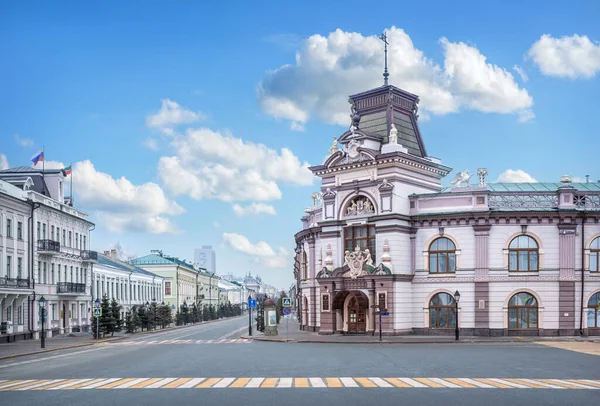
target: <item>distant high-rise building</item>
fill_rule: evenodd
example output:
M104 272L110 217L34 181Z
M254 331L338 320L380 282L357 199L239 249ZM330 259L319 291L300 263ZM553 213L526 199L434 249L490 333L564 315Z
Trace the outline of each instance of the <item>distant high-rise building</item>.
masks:
M216 273L216 256L215 252L212 248L212 246L202 246L202 249L195 249L194 254L194 262L198 264L200 267L205 268L208 272L212 273Z

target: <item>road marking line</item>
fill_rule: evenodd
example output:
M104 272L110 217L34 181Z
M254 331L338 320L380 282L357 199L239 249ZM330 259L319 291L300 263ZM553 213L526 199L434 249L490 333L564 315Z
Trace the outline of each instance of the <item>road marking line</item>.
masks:
M161 380L161 378L145 378L147 379L142 382L141 382L130 387L133 389L134 387L135 389L140 388L144 388L147 386L157 382Z
M78 389L94 389L105 384L106 384L120 380L122 378L111 378L109 379L102 379L98 382L93 383L88 385L86 385Z
M243 377L245 378L239 378L228 387L232 388L243 388L249 382L251 378Z
M209 388L221 380L221 378L209 378L200 384L195 387L197 388Z
M317 377L310 377L309 380L312 387L321 388L327 387L323 380L321 378Z
M33 382L35 380L13 380L6 382L0 386L0 389L2 389L29 382Z
M265 378L261 378L252 378L248 384L247 383L246 388L258 388Z
M559 386L560 388L573 389L579 390L584 388L573 385L567 382L553 382L556 380L550 379L537 379L536 381L541 383L542 384L549 384Z
M445 380L441 378L430 378L431 381L438 383L446 387L451 388L462 388L462 386L456 384Z
M528 383L533 383L554 389L564 389L563 387L546 383L539 380L529 379L524 378L519 380L524 381Z
M62 379L58 380L44 380L25 383L18 385L10 387L10 388L4 389L1 391L25 390L30 389L48 384L54 383L58 381L62 381Z
M482 382L481 385L487 385L484 387L501 388L521 388L526 389L530 387L513 382L508 381L503 379L493 378L486 379L482 378L475 378L474 381L478 382Z
M445 386L443 385L442 385L427 378L415 378L413 379L429 387L434 388L441 388Z
M135 379L126 383L116 386L115 389L126 389L138 384L147 380L149 378L138 378L136 379Z
M508 378L504 378L504 380L511 382L512 382L527 386L530 388L536 388L541 389L539 388L545 389L548 387L544 386L543 386L535 382L531 382L521 379Z
M398 378L399 380L404 382L412 387L423 388L427 388L428 386L411 378Z
M588 385L600 388L600 382L589 380L584 380L586 379L580 380L575 380L567 379L567 381L574 382L580 382L585 384Z
M368 379L372 381L374 383L379 387L390 388L394 386L381 378L377 377L369 377Z
M550 379L550 381L552 381L556 383L557 384L561 384L575 386L582 389L600 389L599 387L595 387L590 385L585 385L578 382L569 382L565 380L557 379Z
M80 380L74 379L69 379L67 380L61 380L60 382L56 382L51 384L45 385L31 390L43 390L50 389L57 386L68 383L78 381Z
M146 388L152 388L152 389L156 388L160 388L163 386L176 380L178 378L165 378L157 382L151 384L145 387Z
M191 378L180 378L176 380L175 381L164 386L163 389L166 388L176 388L185 383L191 380Z
M326 379L327 387L339 388L342 387L342 384L339 378L324 378Z
M213 388L226 388L236 379L234 378L223 378L223 379L213 386Z
M260 387L263 388L272 388L276 387L276 384L278 380L278 378L266 378L264 382L262 383Z
M91 384L99 382L104 381L107 379L105 378L98 378L87 382L78 384L79 385L70 386L67 388L65 388L65 390L69 390L78 389L82 387L82 386L86 386Z
M207 340L206 343L211 343L214 341L212 340Z
M304 388L309 387L307 378L294 378L294 387L299 387Z
M355 382L353 378L347 377L341 377L340 379L344 386L345 387L359 387L359 385Z
M117 381L113 381L115 382L108 383L97 388L100 389L110 389L120 385L134 380L136 378L122 378L124 379L120 379Z
M206 379L207 378L195 378L193 379L192 379L188 382L180 386L179 385L179 389L183 389L192 388L194 387Z
M463 379L455 378L444 378L445 381L452 383L459 386L463 388L477 388L479 387L469 382L465 382Z
M361 377L357 377L353 379L363 387L368 388L377 387L377 385L369 380L368 378Z
M393 386L398 387L407 388L411 387L410 385L404 382L403 382L397 378L383 378L387 381L393 385Z
M88 382L92 380L91 378L86 378L88 379L83 379L77 380L74 382L68 382L63 384L49 389L50 390L59 390L64 389L73 385L75 385Z
M281 378L279 381L277 388L291 388L293 384L293 378Z

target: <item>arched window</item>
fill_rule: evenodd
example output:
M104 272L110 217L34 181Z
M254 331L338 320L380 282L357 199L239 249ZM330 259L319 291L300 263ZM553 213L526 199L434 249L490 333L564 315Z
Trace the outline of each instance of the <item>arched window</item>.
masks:
M430 328L454 328L456 325L456 303L454 297L447 293L438 293L430 299L429 308L429 312Z
M537 242L532 237L525 235L521 235L511 240L509 247L509 271L539 271L539 250Z
M453 242L447 238L443 237L435 240L429 247L429 269L430 273L454 273L456 269L456 248Z
M508 305L509 317L509 322L508 329L527 329L538 328L538 304L536 299L531 294L524 292L515 294L510 300Z
M600 272L600 237L596 237L592 242L590 246L590 271L593 272Z
M308 279L308 264L306 251L303 251L302 262L302 280L304 280Z
M588 327L600 327L600 291L592 295L588 302Z

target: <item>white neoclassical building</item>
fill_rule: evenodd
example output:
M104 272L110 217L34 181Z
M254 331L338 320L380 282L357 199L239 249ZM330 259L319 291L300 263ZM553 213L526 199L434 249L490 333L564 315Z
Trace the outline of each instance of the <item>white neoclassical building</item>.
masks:
M47 336L75 331L87 331L91 317L90 269L97 260L97 253L89 249L91 224L87 214L73 207L73 199L64 196L64 172L60 170L41 170L24 166L0 171L0 220L3 231L0 248L0 259L2 266L0 288L2 319L6 324L2 331L13 339L38 338L41 328L38 306L40 297L45 297L47 313L44 326Z
M302 218L302 229L295 236L297 246L295 268L299 317L302 328L326 334L372 332L379 328L377 310L383 310L382 327L384 334L453 334L457 323L463 334L492 336L511 335L547 335L600 334L600 182L573 183L568 176L555 183L486 183L486 169L477 169L475 178L467 171L457 173L448 187L442 187L442 181L453 170L428 154L417 121L418 97L393 86L385 86L350 96L352 122L349 129L335 140L324 163L310 168L321 180L320 192L313 195L314 203Z
M164 300L164 278L129 263L118 260L116 250L110 250L98 255L98 263L93 266L93 293L94 299L102 299L105 295L111 300L114 298L122 307L121 311L123 316L137 306L143 306L147 303L157 302L160 305Z

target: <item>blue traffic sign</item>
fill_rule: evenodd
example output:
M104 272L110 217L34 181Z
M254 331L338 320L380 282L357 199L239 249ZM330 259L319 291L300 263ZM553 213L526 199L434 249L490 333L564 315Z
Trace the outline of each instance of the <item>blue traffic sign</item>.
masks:
M249 299L248 302L248 307L251 308L256 308L256 300L252 299Z
M381 315L384 316L388 316L389 314L389 312L381 312Z
M285 298L282 298L282 307L287 308L292 307L292 298L287 297L283 297Z
M97 317L101 317L102 315L102 308L98 308L94 307L93 310L93 316Z
M291 313L291 308L287 307L283 308L283 314L286 315L290 315Z

